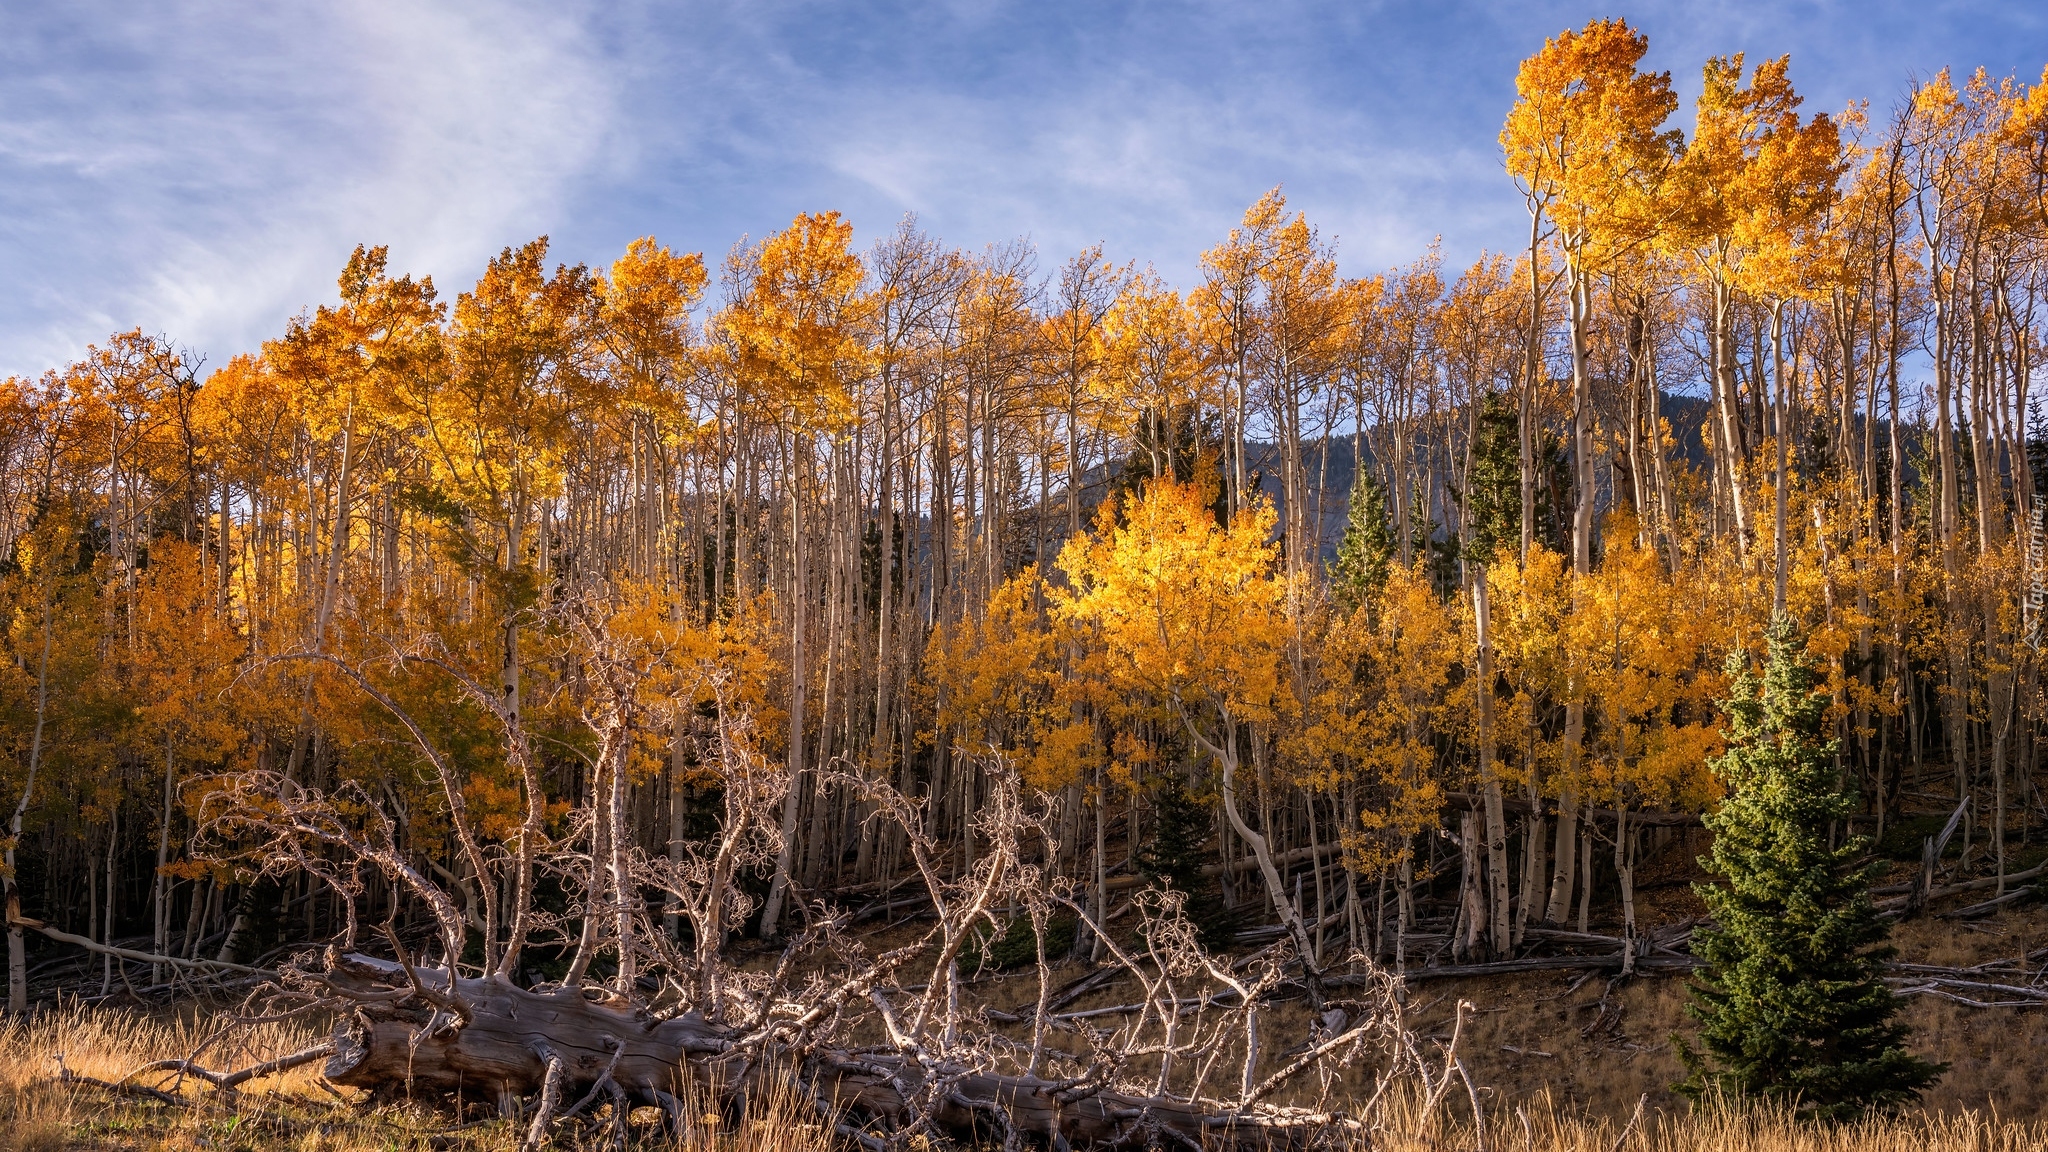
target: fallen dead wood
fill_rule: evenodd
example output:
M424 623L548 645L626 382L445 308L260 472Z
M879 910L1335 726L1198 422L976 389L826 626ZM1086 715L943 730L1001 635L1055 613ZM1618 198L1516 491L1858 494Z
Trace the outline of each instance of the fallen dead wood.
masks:
M931 1120L956 1132L969 1132L997 1105L1017 1132L1049 1139L1056 1133L1071 1145L1112 1145L1148 1132L1206 1147L1287 1147L1343 1124L1340 1118L1298 1110L1223 1112L1191 1102L1128 1094L1102 1085L982 1072L967 1066L923 1066L899 1053L794 1046L757 1049L745 1034L713 1024L697 1013L655 1021L586 997L581 990L527 991L500 980L457 978L448 993L469 1005L470 1021L431 1030L365 1010L338 1024L324 1075L337 1084L387 1092L401 1085L407 1090L493 1098L540 1093L552 1076L558 1098L615 1088L634 1104L661 1107L680 1124L689 1086L706 1086L728 1102L762 1086L766 1077L788 1073L853 1125L899 1126L911 1120L917 1097L938 1082L946 1085ZM335 958L329 982L366 994L405 991L407 979L389 962L353 955ZM422 972L431 983L449 989L446 973Z
M973 815L974 856L957 870L929 835L924 802L835 762L803 784L847 792L899 838L922 895L878 889L878 902L927 905L917 937L878 954L846 931L856 913L794 886L780 954L770 965L740 965L725 954L731 935L761 907L746 881L773 876L787 843L782 827L795 780L758 751L723 670L692 673L711 706L648 694L660 657L641 636L608 633L609 610L570 596L548 611L583 643L592 700L582 717L594 737L589 786L560 836L519 711L442 651L398 645L376 676L332 653L306 652L352 683L409 731L442 791L459 866L425 871L401 842L401 822L361 785L344 780L332 796L267 767L227 774L202 798L195 844L218 847L216 862L266 875L312 875L345 901L348 944L283 962L272 991L288 1009L333 1011L337 1021L323 1075L382 1097L480 1099L521 1120L521 1152L537 1152L569 1124L598 1125L618 1145L633 1105L654 1105L679 1129L697 1092L734 1107L758 1089L793 1081L846 1140L874 1149L957 1138L1084 1148L1283 1149L1364 1129L1413 1077L1439 1099L1458 1075L1455 1046L1426 1062L1404 1024L1395 979L1371 966L1346 978L1349 1000L1324 1001L1298 906L1273 882L1273 856L1261 854L1270 893L1298 929L1272 946L1229 961L1205 952L1174 891L1137 904L1137 945L1106 927L1056 868L1061 824L1054 797L1026 798L1016 767L997 752L976 766L984 788ZM1049 957L1037 956L1035 1000L1011 1014L978 1015L962 1002L971 947L1023 919L1043 942L1052 915L1076 917L1139 990L1137 1012L1087 1025L1058 1010L1113 977L1095 975L1055 991ZM462 775L384 684L422 665L502 726L506 761L521 778L525 820L492 851L464 807ZM697 763L714 766L723 784L715 834L652 857L633 848L627 769L651 718L653 731L693 728ZM430 939L403 941L386 925L394 961L356 954L357 916L370 874L430 917ZM1374 1088L1342 1114L1269 1104L1293 1078L1368 1057ZM574 950L559 984L521 988L523 950L540 938ZM1317 1011L1298 1045L1260 1020L1272 1001L1301 992ZM566 914L539 910L533 894L545 882L570 896ZM176 1061L155 1071L200 1075L196 1066ZM687 934L668 929L656 915L687 922Z
M83 948L91 952L142 963L163 964L205 971L210 970L230 971L259 977L274 978L279 974L276 970L255 967L214 960L194 959L143 952L108 945L51 927L43 922L21 917L9 917L8 926L33 930L51 939Z
M1299 848L1273 855L1272 862L1276 868L1285 869L1316 858L1337 856L1340 850L1334 844ZM1261 867L1255 857L1201 866L1200 875L1210 878L1255 871ZM1135 875L1112 876L1107 882L1105 890L1115 892L1143 886L1146 880Z
M160 1060L148 1063L125 1076L117 1083L127 1084L142 1076L159 1072L175 1072L180 1079L187 1076L203 1081L217 1090L232 1093L248 1081L278 1074L333 1055L335 1051L333 1043L322 1043L298 1052L232 1072L214 1072L189 1059Z
M1988 1008L2038 1007L2048 1006L2048 989L1951 978L1887 977L1886 981L1898 996L1927 995L1969 1007ZM1989 1000L1971 998L1970 993L1996 995L2005 999Z
M1119 974L1115 968L1104 967L1079 978L1060 990L1052 994L1047 1003L1047 1008L1052 1011L1058 1011L1080 998L1109 984Z
M1942 899L1970 892L1996 888L2000 882L1998 877L1990 876L1937 887L1930 887L1921 898L1923 902ZM2003 878L2006 885L2019 884L2048 874L2048 860L2044 863L2023 871L2008 874ZM1876 905L1881 908L1895 908L1904 907L1909 903L1912 885L1907 885L1908 896L1879 900ZM1899 886L1892 886L1893 891Z
M73 1087L87 1087L117 1095L149 1099L175 1107L187 1107L191 1102L175 1094L146 1086L105 1080L73 1073L63 1068L60 1061L60 1073L47 1082Z
M1409 983L1440 979L1465 978L1547 971L1594 970L1622 970L1624 958L1621 954L1597 955L1532 957L1474 964L1408 968L1400 973L1400 978ZM1636 956L1635 967L1638 971L1662 970L1676 973L1692 971L1704 963L1686 954L1660 955ZM1350 978L1340 975L1330 977L1327 982L1333 987L1344 987Z

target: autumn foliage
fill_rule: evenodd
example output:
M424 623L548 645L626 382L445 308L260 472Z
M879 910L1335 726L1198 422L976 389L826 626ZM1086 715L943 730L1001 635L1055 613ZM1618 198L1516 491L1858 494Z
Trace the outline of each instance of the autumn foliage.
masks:
M72 934L230 960L333 934L350 913L331 891L198 833L229 774L260 770L388 814L394 851L446 880L480 921L498 897L467 862L597 836L569 815L596 796L628 838L605 849L682 861L716 829L727 780L697 756L718 716L744 716L746 762L778 766L779 839L756 919L716 929L779 937L810 902L893 891L915 853L850 779L888 781L961 876L975 867L991 757L1055 803L1045 862L1108 918L1132 883L1164 790L1206 822L1209 873L1232 908L1281 922L1310 966L1356 953L1401 967L1513 955L1534 928L1602 922L1633 942L1644 818L1683 824L1723 800L1728 653L1758 652L1777 617L1805 636L1847 818L1875 835L1927 808L1970 804L1964 860L2002 878L2037 790L2042 711L2035 576L2042 296L2048 289L2048 85L1939 73L1887 113L1803 111L1790 59L1709 59L1689 121L1637 29L1603 20L1547 41L1522 64L1498 144L1529 212L1528 244L1449 267L1436 247L1401 268L1346 276L1334 244L1274 189L1177 284L1092 248L1050 268L1026 245L954 251L908 221L863 249L837 212L810 213L712 263L643 237L606 268L558 262L545 237L503 251L453 300L373 246L347 255L334 294L259 347L210 364L166 338L127 331L36 378L0 382L0 736L9 901ZM358 892L365 920L422 923L415 897L372 878ZM620 888L679 938L709 915ZM619 661L643 667L630 707L596 708ZM528 960L557 964L567 926Z

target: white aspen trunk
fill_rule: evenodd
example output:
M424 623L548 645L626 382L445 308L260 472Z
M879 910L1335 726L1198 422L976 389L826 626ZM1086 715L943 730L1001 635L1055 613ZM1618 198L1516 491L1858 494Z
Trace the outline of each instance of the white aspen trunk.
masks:
M1588 930L1591 890L1593 886L1593 813L1589 810L1581 814L1581 839L1580 852L1586 862L1585 873L1580 882L1577 930L1584 935Z
M673 720L668 778L668 796L669 816L666 855L679 866L687 858L686 843L686 803L685 758L688 710L679 707ZM665 933L672 939L677 938L680 928L680 917L672 898L664 907L663 925Z
M1480 852L1481 824L1479 815L1467 810L1459 813L1460 875L1460 904L1454 931L1455 941L1454 954L1462 959L1473 956L1487 932L1488 913L1482 877L1484 867Z
M104 914L102 920L102 942L111 947L114 940L113 924L116 911L116 860L119 824L119 803L111 809L108 843L105 864ZM103 967L100 995L105 996L111 992L113 978L112 953L102 953Z
M1773 609L1774 620L1785 615L1789 569L1787 522L1788 506L1788 451L1790 435L1789 390L1783 353L1783 298L1772 301L1769 309L1773 372L1776 389L1774 536L1775 574Z
M620 996L632 996L636 974L634 931L640 896L633 884L628 860L633 848L628 806L627 766L632 750L631 737L622 737L615 755L617 760L611 772L609 801L604 805L604 815L611 822L609 864L613 902L614 931L618 955L618 970L614 988ZM488 877L479 879L481 883L489 883Z
M788 791L785 797L780 830L781 842L769 892L764 902L760 933L765 940L777 936L792 866L805 767L804 740L807 669L805 642L806 597L805 546L802 515L798 437L791 437L790 511L791 523L791 658L790 667L791 689L787 751Z
M1224 730L1221 744L1210 741L1196 727L1183 708L1182 719L1194 739L1216 759L1221 769L1221 787L1224 811L1232 828L1251 850L1268 895L1295 942L1308 979L1311 1006L1319 1012L1321 1007L1320 974L1314 963L1314 950L1298 908L1287 893L1266 838L1250 826L1240 814L1235 786L1235 775L1238 767L1236 720L1227 710L1223 714Z
M1521 514L1520 561L1526 565L1533 543L1535 508L1535 467L1534 462L1535 412L1534 400L1541 367L1540 355L1542 334L1543 291L1540 260L1542 206L1533 199L1530 204L1529 265L1530 308L1526 343L1523 382L1519 398L1519 437Z
M1746 563L1749 527L1747 504L1743 490L1741 436L1736 413L1736 383L1733 359L1732 308L1732 288L1718 281L1713 289L1713 371L1720 436L1721 462L1726 476L1735 528L1736 553L1738 564Z
M1570 333L1573 388L1571 421L1576 491L1573 520L1573 563L1576 574L1584 575L1590 572L1596 489L1593 434L1594 413L1592 408L1588 342L1591 316L1590 276L1576 266L1571 273L1573 281L1569 295L1571 329Z
M1632 869L1632 853L1628 849L1630 838L1625 804L1618 797L1616 803L1617 825L1615 843L1615 863L1623 913L1623 939L1625 943L1622 973L1630 976L1635 972L1636 936L1636 924Z
M1497 958L1512 954L1509 917L1510 894L1507 853L1507 830L1501 784L1496 772L1493 727L1493 668L1490 644L1490 608L1485 564L1473 566L1477 682L1475 686L1479 769L1484 794L1490 914L1487 919L1492 954Z
M168 883L165 872L168 862L168 842L172 814L175 783L174 755L172 739L167 729L165 740L165 758L164 791L152 891L153 921L153 952L157 955L167 955L168 913L167 903ZM164 979L165 965L152 964L151 984L161 983Z
M36 717L32 732L30 752L23 792L10 818L8 839L5 848L4 909L8 922L8 1008L10 1013L21 1014L27 1011L27 984L24 937L16 922L21 915L16 854L26 812L31 805L40 765L48 702L48 674L53 635L53 590L46 581L42 609L42 645L38 664Z
M336 490L334 519L322 591L317 611L313 642L315 653L323 651L337 593L340 567L346 547L353 449L353 400L350 401L344 418L342 459ZM299 780L311 735L311 709L314 686L309 674L303 691L298 726L286 772L288 779ZM307 474L310 520L311 510L311 449L309 444L307 458Z
M1549 923L1562 924L1569 918L1576 874L1576 848L1579 832L1577 794L1575 786L1568 781L1560 790L1559 809L1554 852L1555 861L1548 901L1543 919Z

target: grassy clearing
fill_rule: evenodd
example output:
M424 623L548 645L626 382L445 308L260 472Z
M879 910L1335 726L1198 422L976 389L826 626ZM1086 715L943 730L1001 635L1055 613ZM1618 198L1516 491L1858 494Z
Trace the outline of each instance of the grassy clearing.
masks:
M68 1152L86 1149L161 1152L511 1152L522 1134L501 1119L463 1123L447 1111L405 1101L373 1104L360 1092L326 1086L315 1063L245 1085L239 1094L220 1094L202 1082L166 1071L129 1081L168 1092L182 1102L176 1104L57 1081L60 1068L77 1076L118 1083L149 1061L198 1055L199 1062L214 1069L240 1067L302 1049L320 1038L308 1027L265 1025L226 1035L215 1021L197 1015L175 1019L116 1010L59 1009L0 1024L0 1152ZM816 1152L829 1144L813 1113L791 1094L756 1097L738 1123L706 1107L678 1137L643 1141L682 1152ZM643 1109L632 1117L637 1132L656 1133L654 1111Z
M308 1028L275 1025L246 1030L231 1050L216 1035L219 1026L203 1018L168 1019L126 1012L64 1009L0 1025L0 1152L68 1152L75 1149L172 1150L179 1152L428 1152L510 1152L520 1134L502 1120L461 1124L449 1113L406 1102L370 1105L359 1093L325 1088L314 1065L249 1085L239 1096L226 1096L188 1078L182 1085L169 1073L147 1079L184 1102L176 1105L55 1082L59 1061L75 1075L115 1082L152 1060L204 1052L211 1067L235 1066L301 1049L315 1038ZM1490 1105L1485 1146L1494 1152L2016 1152L2048 1147L2048 1123L2007 1119L1985 1110L1933 1112L1833 1129L1809 1127L1775 1114L1700 1113L1652 1108L1628 1117L1597 1114L1542 1089L1515 1102L1496 1095ZM677 1138L659 1136L651 1111L634 1116L642 1147L689 1152L811 1152L829 1147L824 1131L804 1103L787 1094L756 1099L738 1122L705 1108ZM1378 1152L1443 1152L1477 1148L1469 1099L1459 1093L1430 1117L1399 1108L1369 1145Z

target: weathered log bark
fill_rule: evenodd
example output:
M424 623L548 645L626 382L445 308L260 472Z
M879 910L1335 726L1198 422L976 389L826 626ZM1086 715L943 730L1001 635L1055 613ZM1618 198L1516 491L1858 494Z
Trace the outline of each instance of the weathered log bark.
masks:
M1120 1093L1098 1085L921 1065L896 1053L764 1046L693 1013L661 1021L587 996L596 990L528 991L498 979L449 979L445 970L419 970L420 981L435 999L460 999L470 1014L466 1023L420 1005L398 965L360 955L335 958L324 979L333 990L358 1000L358 1009L337 1026L324 1075L334 1083L393 1094L408 1091L502 1100L538 1093L547 1075L550 1055L559 1060L560 1098L573 1099L610 1082L635 1104L658 1106L674 1116L693 1087L730 1102L774 1075L794 1075L824 1108L857 1127L877 1121L894 1128L910 1123L931 1076L945 1081L929 1117L937 1126L960 1133L1009 1127L1047 1140L1056 1132L1074 1148L1144 1143L1153 1136L1202 1148L1268 1149L1305 1146L1316 1134L1348 1126L1344 1119L1300 1110L1269 1108L1232 1112L1214 1105Z

